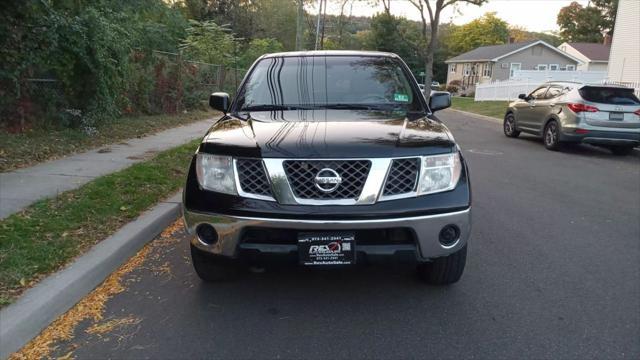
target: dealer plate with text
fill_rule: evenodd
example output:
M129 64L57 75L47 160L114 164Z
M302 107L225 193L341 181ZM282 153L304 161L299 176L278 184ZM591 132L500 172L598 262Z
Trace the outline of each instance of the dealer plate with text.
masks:
M355 234L352 232L304 232L298 234L298 246L300 263L304 265L346 265L355 263Z

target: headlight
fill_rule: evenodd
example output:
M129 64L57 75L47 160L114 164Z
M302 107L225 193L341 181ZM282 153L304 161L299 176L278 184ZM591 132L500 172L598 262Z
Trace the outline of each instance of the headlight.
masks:
M207 190L230 194L237 194L235 183L235 177L232 157L226 156L221 156L202 153L197 154L196 169L198 181L201 187Z
M418 189L418 195L422 195L451 190L455 188L460 177L461 169L462 165L460 159L459 154L457 152L450 154L439 155L433 156L425 156L421 158L422 164Z

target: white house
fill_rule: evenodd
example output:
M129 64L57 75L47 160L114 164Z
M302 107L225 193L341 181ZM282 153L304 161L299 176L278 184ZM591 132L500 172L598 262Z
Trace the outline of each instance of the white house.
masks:
M561 50L581 60L583 62L577 66L577 71L607 71L609 57L611 46L607 44L595 43L570 43L566 42L557 47Z
M618 6L616 20L612 42L608 68L608 80L618 82L633 83L640 84L640 1L636 0L620 0Z

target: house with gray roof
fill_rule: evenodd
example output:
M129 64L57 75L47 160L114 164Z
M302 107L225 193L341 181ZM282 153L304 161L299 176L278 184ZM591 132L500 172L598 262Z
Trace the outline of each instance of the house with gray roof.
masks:
M557 47L561 50L581 60L582 64L578 65L577 70L580 71L607 71L607 69L611 47L609 44L597 43L572 43L566 42Z
M497 80L508 80L516 70L563 71L575 71L578 65L582 63L579 59L541 40L480 47L449 59L444 62L448 64L447 79L447 85L457 79L465 92L473 91L475 84Z

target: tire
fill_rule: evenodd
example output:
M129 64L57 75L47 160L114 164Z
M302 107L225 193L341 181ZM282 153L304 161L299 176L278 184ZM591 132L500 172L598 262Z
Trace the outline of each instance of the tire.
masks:
M625 156L631 154L634 148L633 146L613 146L609 148L613 154L620 156Z
M192 263L197 274L204 282L219 282L232 280L238 277L240 273L240 265L235 260L220 256L211 255L199 249L190 244Z
M444 257L434 259L430 262L421 264L418 265L417 270L419 277L425 282L432 285L447 285L457 282L461 277L465 268L467 251L467 247L466 245L456 252Z
M559 139L560 131L558 123L554 120L547 123L544 129L543 136L543 140L545 147L549 150L556 151L560 150L560 143Z
M510 113L505 116L503 124L503 128L504 134L508 137L512 138L516 138L520 135L520 131L516 130L515 117L512 113Z

